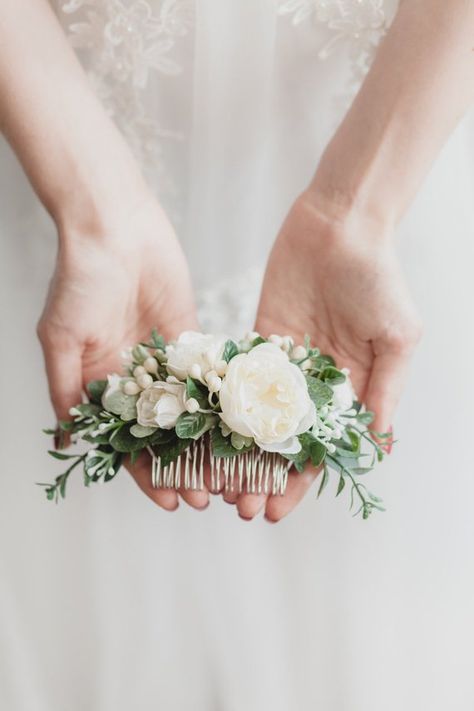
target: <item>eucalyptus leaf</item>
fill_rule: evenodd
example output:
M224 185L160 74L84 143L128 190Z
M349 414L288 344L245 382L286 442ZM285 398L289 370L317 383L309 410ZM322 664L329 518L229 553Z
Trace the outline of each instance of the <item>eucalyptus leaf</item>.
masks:
M196 380L195 380L188 376L186 382L186 395L187 399L193 398L196 399L200 407L204 409L209 408L209 403L208 398L209 392L205 385Z
M333 366L327 366L322 370L321 375L321 379L325 381L329 382L333 385L343 384L346 380L346 375Z
M175 436L174 439L166 443L153 447L155 454L160 457L162 466L167 466L177 459L179 455L185 451L192 441L191 439L181 439Z
M204 414L199 412L195 413L187 413L187 412L180 415L176 423L175 430L178 437L182 439L190 438L196 440L217 424L218 418L211 414Z
M151 427L143 426L137 423L130 427L130 432L134 437L139 438L147 437L153 434L158 427Z
M237 344L232 340L230 339L226 341L223 352L223 359L228 363L234 356L238 355L239 351Z
M338 487L337 489L336 498L341 493L344 488L345 484L345 479L343 475L341 475L339 479Z
M307 375L306 379L309 395L316 407L318 409L329 403L333 396L333 391L331 387L317 378Z
M107 385L107 380L95 380L88 383L87 388L87 393L89 398L91 402L97 405L101 405L101 399Z

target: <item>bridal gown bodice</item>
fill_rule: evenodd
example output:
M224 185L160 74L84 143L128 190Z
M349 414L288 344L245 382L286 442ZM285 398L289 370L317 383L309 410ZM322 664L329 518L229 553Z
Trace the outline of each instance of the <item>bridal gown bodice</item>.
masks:
M217 497L205 513L182 506L171 516L153 507L123 471L112 484L85 490L77 477L60 507L49 505L33 482L50 480L59 470L45 452L48 443L40 429L54 422L35 327L54 262L55 233L6 143L0 149L1 428L3 463L0 475L0 708L10 711L290 711L419 711L470 711L474 698L471 669L474 608L472 425L474 339L472 331L474 203L474 128L468 116L452 135L396 234L400 258L425 325L425 336L416 356L394 425L398 442L391 456L373 476L389 510L365 523L349 516L347 503L329 487L318 501L312 490L294 513L276 527L259 519L248 525ZM313 174L320 154L351 101L396 10L396 3L372 0L56 0L55 11L104 105L122 130L174 224L188 258L199 297L203 327L240 333L251 328L264 261L287 210Z

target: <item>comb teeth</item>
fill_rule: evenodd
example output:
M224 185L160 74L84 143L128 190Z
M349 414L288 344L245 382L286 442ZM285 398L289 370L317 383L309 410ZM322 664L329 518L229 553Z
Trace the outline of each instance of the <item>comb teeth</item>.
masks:
M224 490L252 493L277 494L283 495L286 489L289 470L293 464L276 453L271 453L258 449L231 457L216 457L211 454L207 438L204 437L194 442L173 462L166 466L162 466L161 461L149 447L148 450L152 458L152 484L154 488L183 488L189 490L202 490L204 486L205 459L209 461L210 469L211 492L221 491L223 477Z

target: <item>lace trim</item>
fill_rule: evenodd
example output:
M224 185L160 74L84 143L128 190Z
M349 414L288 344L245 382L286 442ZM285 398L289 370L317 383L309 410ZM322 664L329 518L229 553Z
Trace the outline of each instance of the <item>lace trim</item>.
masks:
M320 59L326 60L340 44L348 44L350 53L351 73L349 84L350 93L354 94L363 80L372 62L379 43L386 32L389 24L387 14L384 7L384 0L279 0L278 14L291 16L292 24L296 26L311 18L315 21L324 24L331 32L331 37L319 50L318 55Z
M181 74L183 68L172 58L172 52L178 39L187 35L192 22L193 0L163 0L155 13L147 0L127 2L120 0L70 0L62 4L62 13L76 16L75 21L68 24L67 28L71 44L83 57L92 85L108 112L122 131L143 166L153 166L154 182L161 191L176 193L175 186L169 179L163 160L164 142L169 140L178 141L184 138L176 129L163 127L157 119L149 115L144 99L151 72L169 76Z

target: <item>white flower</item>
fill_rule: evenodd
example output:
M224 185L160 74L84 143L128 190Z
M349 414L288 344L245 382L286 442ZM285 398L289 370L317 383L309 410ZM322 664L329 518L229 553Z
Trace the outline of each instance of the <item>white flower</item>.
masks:
M167 364L167 371L181 380L185 380L193 366L199 366L201 370L194 368L193 372L199 372L204 375L211 370L215 370L217 365L221 361L225 343L227 339L225 335L209 335L191 331L186 331L181 334L177 341L167 346L166 353L168 359Z
M245 437L253 437L257 445L264 450L291 454L299 452L301 448L297 435L301 434L311 428L316 419L316 409L309 396L305 378L300 369L289 361L287 354L274 344L266 343L257 346L247 353L237 355L229 363L220 391L221 418L231 430Z
M185 411L186 389L185 384L180 382L176 379L171 377L168 381L156 381L142 392L137 402L137 423L145 427L159 427L163 429L171 429L175 426L179 415Z
M356 396L349 376L346 373L346 378L345 382L332 386L333 392L332 405L336 411L340 413L345 412L352 408L353 402L356 398Z

